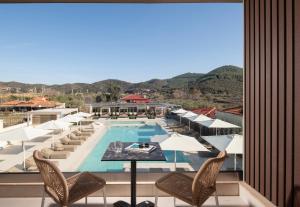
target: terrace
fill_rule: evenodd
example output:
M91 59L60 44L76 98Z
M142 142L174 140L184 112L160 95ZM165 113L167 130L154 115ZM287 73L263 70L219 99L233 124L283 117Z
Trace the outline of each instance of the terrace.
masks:
M300 196L299 192L300 178L299 152L300 144L300 117L296 116L300 111L300 100L299 96L300 86L300 64L299 60L300 46L300 17L300 2L291 0L279 0L275 1L265 0L245 1L244 2L245 20L244 18L245 39L245 105L244 109L245 115L244 123L245 127L245 160L244 177L240 179L235 173L220 173L217 182L217 192L220 197L221 206L300 206ZM39 174L35 173L25 174L10 174L2 173L0 177L0 206L36 206L40 204L42 185ZM109 205L122 196L129 200L129 173L95 173L108 181L107 193ZM153 182L163 174L151 173L138 173L138 184L137 191L139 200L146 198L152 201L154 195ZM172 198L161 193L160 206L172 206ZM50 2L41 0L4 0L1 2ZM103 204L101 198L92 196L90 205ZM233 0L222 1L197 0L188 2L241 2ZM117 2L97 0L93 1L73 0L72 2ZM212 197L207 201L206 206L216 206ZM130 1L124 2L142 2L152 3L153 1L142 0ZM163 0L157 2L185 2L174 0ZM46 198L46 203L51 207L53 202ZM66 0L55 0L54 2L70 2ZM68 177L73 173L63 173ZM185 205L179 201L178 205ZM79 204L85 202L81 200Z

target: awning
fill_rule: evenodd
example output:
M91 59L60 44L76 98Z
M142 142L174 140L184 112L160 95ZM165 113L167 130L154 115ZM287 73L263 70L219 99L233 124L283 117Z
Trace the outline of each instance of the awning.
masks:
M58 120L51 120L53 121L49 121L42 124L36 127L36 128L50 130L63 130L67 129L72 125L71 123Z
M211 118L201 114L202 115L198 115L194 116L188 118L190 121L195 122L207 121L212 120Z
M209 136L201 136L203 139L212 145L220 151L222 151L227 150L225 151L229 154L243 154L243 137L242 135L234 134L230 134L232 135L227 135Z
M184 118L188 118L192 117L197 116L197 114L193 112L189 111L183 114L180 114L178 115Z
M213 119L211 120L196 122L203 126L210 128L240 128L239 126L232 124L228 122L223 121L219 119Z
M65 122L76 123L77 123L83 120L85 118L73 115L69 115L67 116L66 116L58 120Z
M205 147L193 137L179 134L177 133L173 133L170 137L161 142L160 145L163 150L184 151L188 152L205 151L210 151Z
M47 130L30 127L22 127L24 128L19 128L0 133L0 141L22 141L23 155L23 168L26 169L25 162L26 155L25 154L25 142L40 136L43 136L53 131L49 130Z
M79 112L75 114L74 115L85 118L88 118L92 116L92 114L83 112Z
M187 111L181 108L182 109L175 110L171 112L177 114L182 114L187 112Z

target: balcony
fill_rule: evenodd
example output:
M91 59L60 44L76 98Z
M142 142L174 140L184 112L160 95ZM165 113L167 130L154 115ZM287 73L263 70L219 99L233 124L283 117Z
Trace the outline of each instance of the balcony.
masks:
M42 193L42 183L38 174L36 172L31 174L3 174L0 178L0 206L7 206L14 207L21 206L25 203L29 206L40 206ZM217 192L219 199L219 205L222 206L241 207L252 206L260 207L267 206L274 206L260 194L248 185L242 181L240 181L240 176L236 173L221 173L218 178L217 185ZM106 190L108 206L113 206L112 204L117 201L120 200L130 201L130 173L96 173L100 176L107 180L107 185ZM164 173L138 173L137 178L137 203L146 200L154 202L155 190L154 183L156 179L164 175ZM174 202L173 198L159 191L158 207L174 207ZM88 206L103 206L103 201L101 192L89 196L88 201ZM211 197L205 202L204 206L216 206L215 197ZM46 198L45 206L56 206L54 202L51 198ZM189 206L189 205L178 199L176 199L176 206ZM85 202L84 198L73 205L75 206L82 206ZM66 178L74 173L65 173ZM185 173L191 177L195 174L193 173Z

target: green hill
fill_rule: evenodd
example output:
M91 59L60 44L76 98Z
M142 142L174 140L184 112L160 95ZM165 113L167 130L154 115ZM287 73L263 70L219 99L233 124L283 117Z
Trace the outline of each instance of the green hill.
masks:
M236 96L242 96L243 94L243 69L235 66L229 65L225 66L223 66L215 69L208 73L197 79L195 83L195 87L199 88L203 94L220 94Z
M197 73L184 73L186 74L179 75L169 79L167 79L167 86L172 89L178 89L183 88L188 86L188 84L194 83L197 79L202 77L205 74Z
M112 79L104 80L89 84L90 83L71 83L51 85L41 84L31 84L16 82L0 82L0 86L2 87L21 88L22 93L34 89L40 91L43 89L49 89L67 94L80 92L83 93L92 93L105 92L109 86L115 86L120 88L121 92L128 91L133 91L133 92L146 89L160 93L163 97L168 95L168 99L175 89L179 92L186 93L192 89L193 93L198 93L205 95L212 95L213 98L220 96L230 96L239 99L242 97L243 76L243 72L242 68L230 65L217 68L206 74L196 73L186 73L167 79L151 79L151 80L138 83L132 83L120 80ZM189 94L195 97L193 94Z

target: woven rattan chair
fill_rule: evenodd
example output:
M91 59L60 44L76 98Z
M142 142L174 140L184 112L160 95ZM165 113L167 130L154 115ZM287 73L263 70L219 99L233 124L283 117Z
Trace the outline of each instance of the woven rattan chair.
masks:
M216 206L219 206L218 199L216 192L216 179L226 157L226 152L220 152L216 158L211 158L204 162L200 169L196 174L194 178L192 178L186 175L178 173L170 173L156 181L155 185L157 189L158 189L171 195L174 196L174 207L175 205L175 199L177 198L193 206L197 206L198 207L202 206L205 201L215 192ZM157 207L158 198L158 194L156 191L155 206Z
M66 179L57 167L50 161L42 158L42 156L40 152L36 150L33 154L34 159L38 168L40 171L42 178L44 182L44 190L43 195L42 202L41 206L43 207L45 198L45 192L51 197L59 204L63 207L69 206L73 203L85 197L85 202L87 205L87 196L101 189L103 192L104 206L106 206L106 202L105 187L106 183L103 179L86 172L80 173Z

